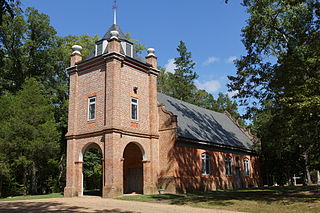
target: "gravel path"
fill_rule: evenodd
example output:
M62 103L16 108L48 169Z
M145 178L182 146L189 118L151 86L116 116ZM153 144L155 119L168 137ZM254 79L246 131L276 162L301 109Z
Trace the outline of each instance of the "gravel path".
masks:
M126 201L111 199L104 199L96 197L84 197L80 198L64 198L42 199L36 200L16 201L12 201L0 202L0 213L18 213L35 213L33 212L42 213L46 213L44 212L53 213L61 212L66 213L86 212L91 213L210 213L231 213L232 211L219 210L211 209L195 208L186 206L179 206L163 204Z

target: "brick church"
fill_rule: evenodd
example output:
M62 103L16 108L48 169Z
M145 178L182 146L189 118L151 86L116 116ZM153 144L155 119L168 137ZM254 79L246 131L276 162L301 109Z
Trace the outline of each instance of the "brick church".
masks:
M252 135L242 128L226 113L218 113L176 99L157 92L157 77L159 73L154 49L150 48L144 62L136 56L133 43L127 40L118 25L115 22L101 40L97 41L90 56L83 60L80 46L74 45L71 57L71 66L67 69L70 75L70 95L68 121L67 146L67 161L66 186L63 195L70 197L83 195L83 156L89 148L96 148L102 152L102 197L112 197L128 193L139 193L148 194L159 193L159 190L169 193L176 193L233 188L251 187L260 185L259 166L259 158L253 149L254 139Z

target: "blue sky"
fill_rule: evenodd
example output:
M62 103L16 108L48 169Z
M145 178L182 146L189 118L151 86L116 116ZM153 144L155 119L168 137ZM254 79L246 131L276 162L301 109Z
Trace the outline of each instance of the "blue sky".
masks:
M158 59L159 66L166 66L168 71L172 70L173 66L173 58L177 57L177 53L176 49L181 39L186 43L188 50L192 52L192 58L197 64L195 70L200 77L196 83L198 87L205 89L215 96L220 92L227 92L226 82L228 84L227 75L233 75L237 72L232 60L245 53L244 47L241 41L241 30L245 25L248 16L238 0L232 0L226 5L223 0L127 0L118 0L118 24L124 32L130 32L133 38L139 40L148 47L155 48ZM113 22L112 0L22 0L23 7L34 7L40 11L50 16L51 24L57 31L59 36L87 34L103 36Z

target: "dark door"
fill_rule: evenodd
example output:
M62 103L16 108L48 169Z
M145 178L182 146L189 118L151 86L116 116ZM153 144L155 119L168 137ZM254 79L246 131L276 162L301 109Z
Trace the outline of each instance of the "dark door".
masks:
M143 193L143 172L141 167L138 167L134 168L128 168L127 184L128 188L128 193Z

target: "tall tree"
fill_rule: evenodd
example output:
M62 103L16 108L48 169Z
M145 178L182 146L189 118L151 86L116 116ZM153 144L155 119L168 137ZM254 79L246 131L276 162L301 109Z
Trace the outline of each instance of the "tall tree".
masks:
M320 4L317 0L298 1L289 1L279 0L275 1L265 0L258 1L254 0L244 0L243 4L250 15L247 26L243 29L243 42L247 50L247 54L236 61L238 71L236 76L228 76L231 81L229 85L231 90L239 90L237 96L243 104L248 106L248 116L252 117L257 108L264 107L265 103L272 102L271 106L274 119L270 120L272 128L276 131L280 127L284 131L280 138L276 134L272 139L274 147L289 151L287 155L282 155L283 160L290 154L297 154L295 163L302 158L305 163L304 171L307 175L310 162L309 156L314 152L315 147L319 147L320 135L319 131L320 123L320 92L319 88L320 78L320 34L319 30ZM297 148L300 152L296 153Z
M14 173L12 175L18 183L22 184L25 193L30 192L37 193L39 189L44 190L49 190L51 186L47 185L49 178L54 179L52 170L57 169L57 152L59 149L59 134L55 121L53 111L53 107L49 100L44 93L42 85L33 78L26 81L21 90L14 96L9 95L1 97L1 104L7 108L1 112L0 135L0 146L1 154L6 156Z

